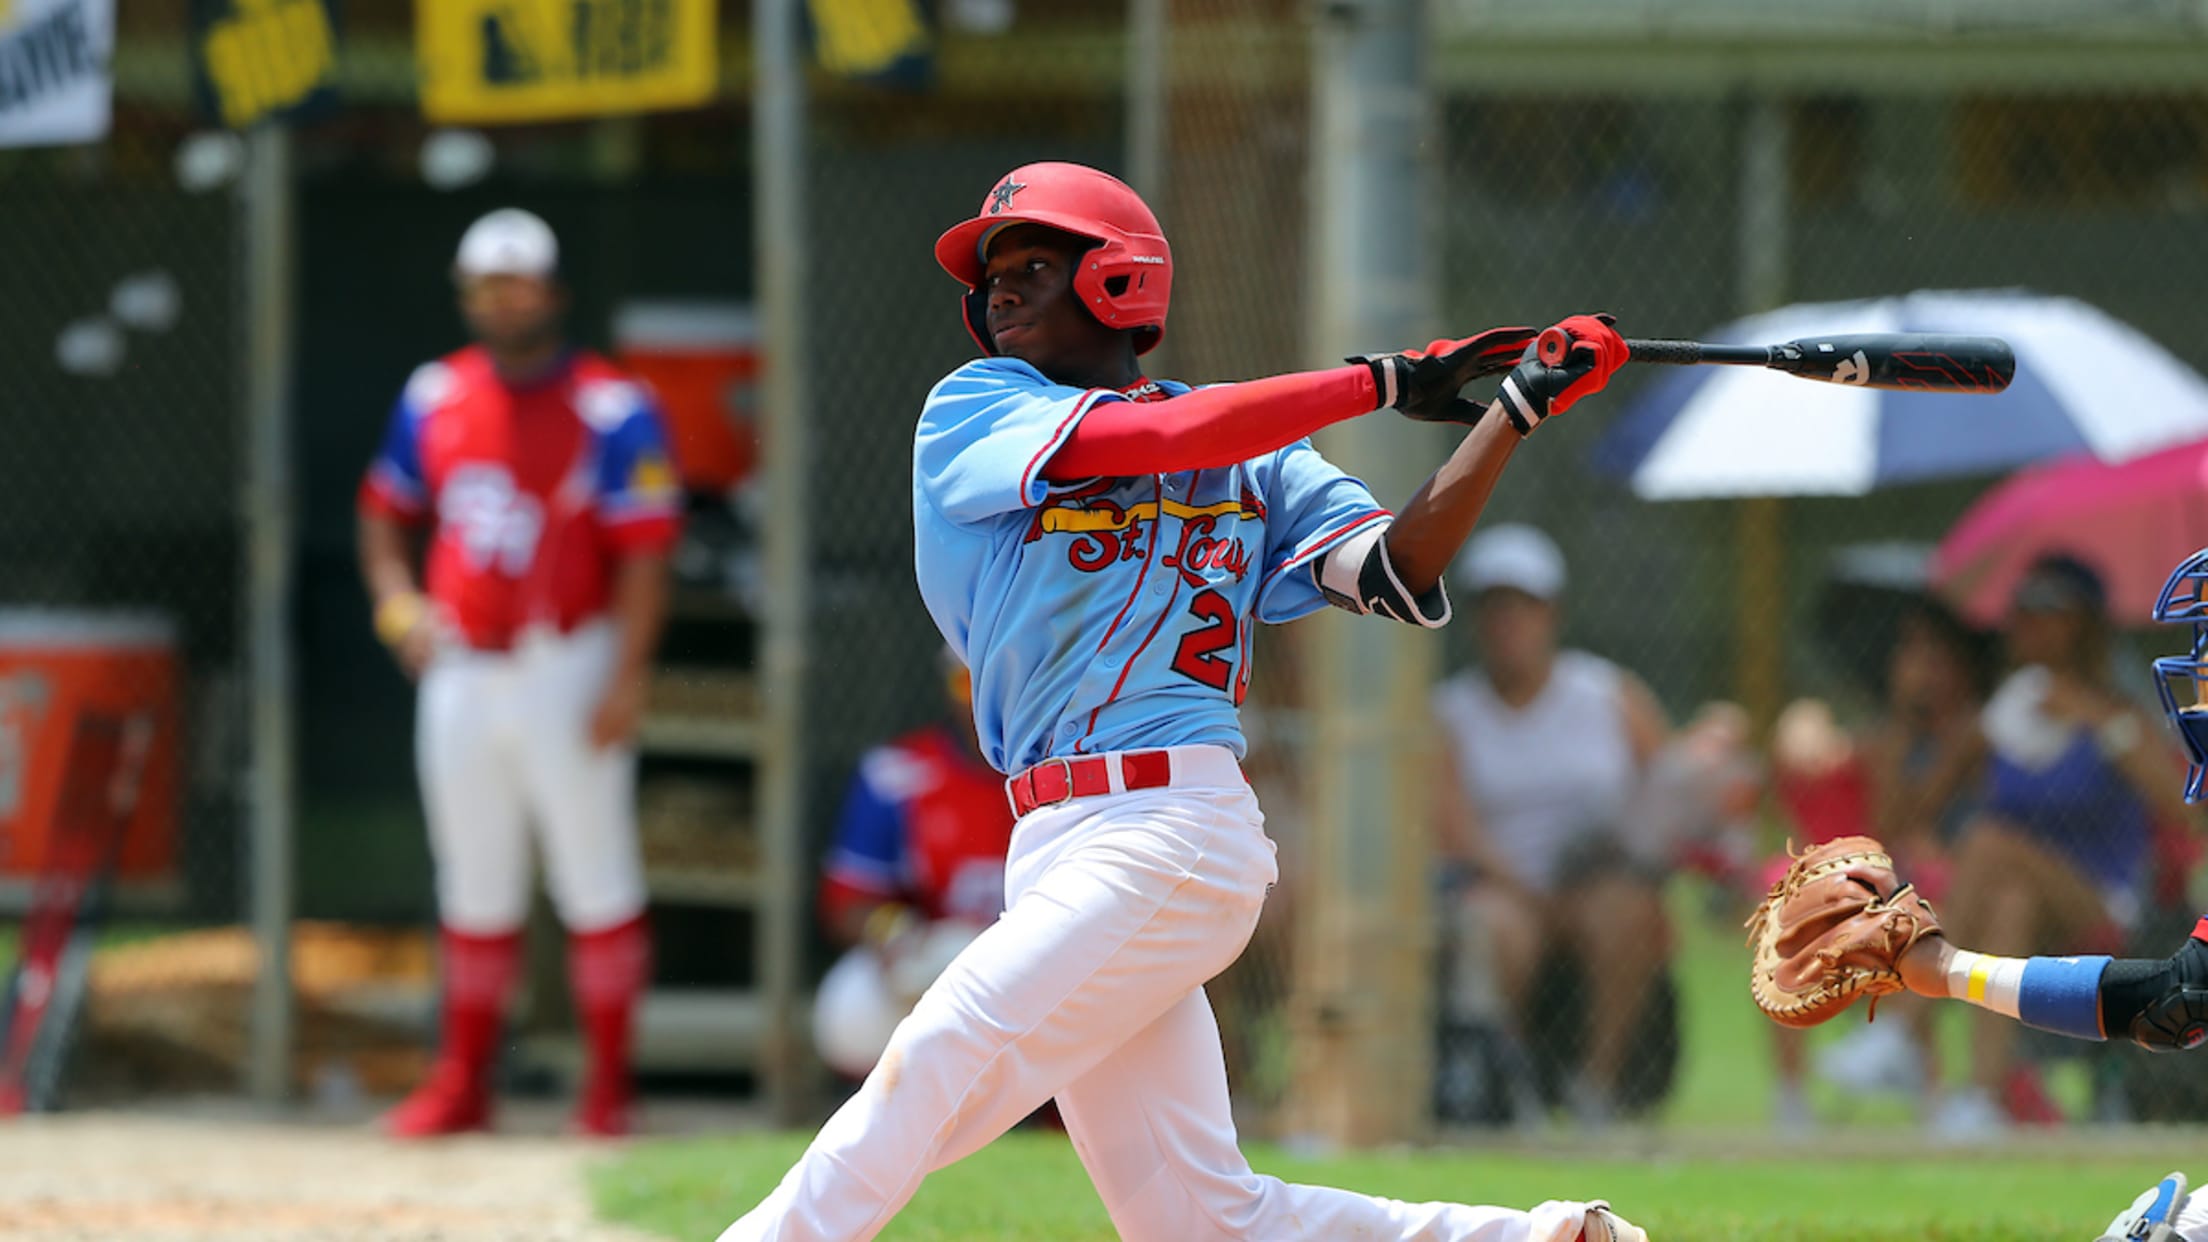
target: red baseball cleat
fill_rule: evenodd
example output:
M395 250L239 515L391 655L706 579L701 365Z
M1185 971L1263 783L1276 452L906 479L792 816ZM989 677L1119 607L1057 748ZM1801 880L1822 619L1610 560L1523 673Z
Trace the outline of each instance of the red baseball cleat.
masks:
M481 1083L469 1083L456 1074L438 1072L386 1115L384 1126L390 1137L405 1139L429 1138L490 1129L491 1095Z
M580 1099L570 1126L571 1133L585 1137L606 1139L627 1137L633 1132L632 1101L626 1089L586 1087Z

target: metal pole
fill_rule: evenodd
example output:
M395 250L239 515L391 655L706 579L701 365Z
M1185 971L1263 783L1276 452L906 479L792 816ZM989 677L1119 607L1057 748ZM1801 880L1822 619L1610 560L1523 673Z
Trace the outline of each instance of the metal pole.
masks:
M1175 226L1167 198L1168 103L1166 98L1167 76L1168 0L1129 0L1125 63L1126 121L1125 158L1127 179L1164 223L1170 237ZM1172 374L1173 338L1169 337L1147 360L1150 374Z
M765 592L759 655L762 720L760 817L762 867L758 974L767 1023L759 1073L770 1110L783 1125L797 1120L799 1049L796 1009L799 965L805 761L803 700L807 673L808 559L809 539L805 303L807 137L806 88L796 0L753 0L754 40L753 122L755 225L762 369L763 438L761 479L773 491L762 551Z
M1168 23L1168 0L1129 0L1126 60L1126 165L1129 182L1162 217L1166 212L1166 79Z
M1435 644L1378 622L1332 614L1312 622L1312 716L1308 891L1294 1003L1296 1075L1294 1133L1333 1142L1367 1144L1411 1137L1425 1128L1432 996L1424 876L1429 873L1417 721L1434 668ZM1346 354L1420 341L1430 318L1429 249L1413 243L1426 226L1418 153L1427 123L1419 73L1417 0L1342 0L1321 8L1313 47L1312 260L1308 331L1313 365L1336 364ZM1399 504L1439 459L1437 439L1394 417L1374 417L1341 424L1320 437L1331 461L1371 484L1383 504Z
M1777 497L1750 497L1737 504L1734 535L1737 572L1735 610L1736 690L1760 733L1774 722L1784 694L1784 656L1781 627L1777 623L1785 608L1784 501ZM1743 140L1739 185L1741 221L1737 259L1741 310L1743 314L1775 310L1787 296L1791 199L1789 181L1790 137L1784 101L1762 94L1750 103Z
M286 622L292 593L294 511L289 417L294 246L293 192L288 129L265 123L247 137L248 159L239 194L243 235L245 467L244 497L246 586L241 614L250 701L250 756L246 808L250 837L250 912L258 959L250 1018L248 1086L257 1101L278 1104L290 1094L294 1019L289 936L294 908L294 728L291 636Z

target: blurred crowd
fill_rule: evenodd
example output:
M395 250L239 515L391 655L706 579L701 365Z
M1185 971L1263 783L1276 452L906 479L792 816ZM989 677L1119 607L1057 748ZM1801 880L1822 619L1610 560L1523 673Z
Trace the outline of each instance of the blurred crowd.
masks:
M1641 680L1598 655L1561 647L1564 559L1540 531L1504 525L1476 535L1458 570L1479 647L1478 663L1438 687L1432 705L1451 760L1437 776L1436 848L1441 860L1444 957L1436 1112L1445 1123L1538 1124L1560 1108L1586 1124L1648 1111L1665 1097L1681 1056L1673 925L1684 910L1724 928L1785 872L1786 852L1854 833L1878 837L1941 910L1956 939L2008 955L2075 952L2142 953L2197 914L2186 888L2199 856L2198 818L2182 799L2182 763L2163 727L2129 692L2100 573L2074 555L2043 555L2016 587L1999 634L1980 633L1927 593L1891 600L1886 656L1864 720L1847 721L1823 698L1788 703L1759 753L1747 713L1731 703L1706 704L1676 731ZM1968 1040L1939 1040L1929 1006L1899 998L1875 1025L1849 1023L1814 1049L1804 1032L1771 1028L1772 1122L1791 1131L1816 1125L1815 1079L1850 1101L1885 1092L1908 1102L1935 1136L1963 1140L2065 1118L2046 1085L2046 1062L2080 1047L2039 1045L1997 1015L1970 1014ZM2167 1119L2199 1107L2160 1093L2123 1090L2116 1073L2089 1066L2093 1120L2130 1119L2158 1099ZM1666 899L1668 879L1690 875L1712 899L1701 908Z

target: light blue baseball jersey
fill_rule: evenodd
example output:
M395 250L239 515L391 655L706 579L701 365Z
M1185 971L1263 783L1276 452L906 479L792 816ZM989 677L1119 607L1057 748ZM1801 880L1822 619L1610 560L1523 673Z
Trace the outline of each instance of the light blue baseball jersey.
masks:
M1247 688L1254 621L1285 623L1326 605L1313 573L1324 550L1388 515L1363 483L1332 466L1305 441L1231 467L1053 485L1040 473L1086 412L1101 402L1168 399L1190 390L1166 381L1128 394L1060 386L1015 358L987 358L961 366L930 391L917 426L914 460L915 564L922 597L948 643L972 670L975 720L986 758L1008 774L1055 756L1212 743L1245 753L1237 709Z

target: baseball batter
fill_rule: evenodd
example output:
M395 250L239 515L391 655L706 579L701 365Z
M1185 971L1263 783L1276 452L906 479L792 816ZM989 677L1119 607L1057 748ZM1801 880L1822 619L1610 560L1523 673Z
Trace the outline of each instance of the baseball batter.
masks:
M923 598L947 641L971 668L978 737L1019 815L1006 864L1006 910L924 994L872 1073L768 1197L722 1235L724 1242L849 1242L876 1237L931 1171L965 1158L1052 1096L1119 1235L1135 1242L1287 1242L1352 1238L1556 1242L1643 1236L1597 1201L1546 1202L1530 1209L1389 1201L1256 1175L1237 1149L1219 1034L1202 986L1243 951L1275 873L1274 848L1237 762L1254 624L1292 621L1327 604L1431 628L1450 619L1441 579L1522 436L1604 385L1626 352L1605 316L1565 320L1570 347L1552 368L1527 348L1535 333L1513 327L1321 370L1200 389L1144 377L1138 358L1163 336L1173 259L1154 215L1129 187L1089 167L1049 162L1015 169L936 244L936 258L965 289L964 317L985 357L957 368L928 394L914 438L916 569ZM1307 443L1316 429L1390 406L1411 418L1471 426L1449 460L1393 516ZM1474 379L1502 374L1501 398L1484 408L1459 396Z
M360 552L378 634L419 685L416 754L436 868L443 965L442 1047L430 1078L386 1119L392 1134L412 1138L487 1127L492 1114L488 1078L517 966L530 891L531 826L546 863L549 892L568 931L571 984L589 1055L575 1125L583 1133L610 1137L629 1130L628 1050L633 1010L650 972L646 898L633 815L634 747L646 669L663 623L680 500L661 419L646 391L598 356L562 344L556 238L539 217L512 208L487 214L463 235L455 266L461 309L477 343L415 370L359 492ZM418 579L408 537L413 526L430 528L422 578Z

